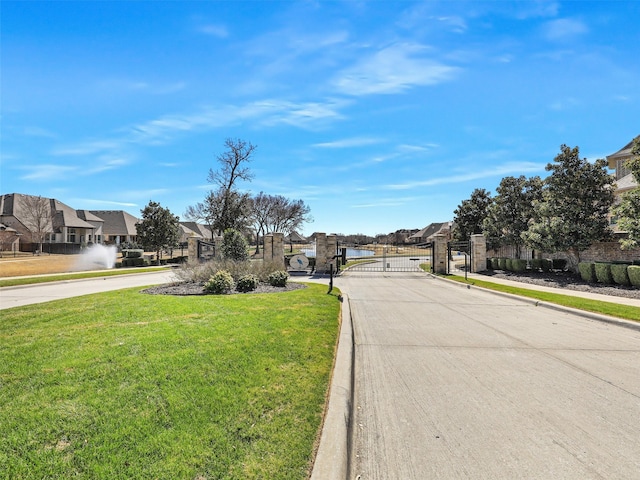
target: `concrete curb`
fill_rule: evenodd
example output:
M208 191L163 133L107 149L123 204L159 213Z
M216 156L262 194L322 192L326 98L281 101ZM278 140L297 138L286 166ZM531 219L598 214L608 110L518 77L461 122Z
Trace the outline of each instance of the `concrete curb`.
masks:
M555 304L529 298L513 294L498 291L474 285L467 285L435 275L429 274L434 278L454 284L462 288L471 289L478 289L500 296L507 298L515 299L540 307L562 312L575 314L589 319L619 326L624 328L628 328L633 330L640 331L640 323L617 318L605 315ZM562 291L557 293L564 294ZM525 289L527 287L519 287Z
M319 445L311 475L311 480L342 479L348 478L349 460L349 433L352 416L353 376L353 328L348 298L343 294L341 313L342 319L334 368L331 383L327 410L323 426Z

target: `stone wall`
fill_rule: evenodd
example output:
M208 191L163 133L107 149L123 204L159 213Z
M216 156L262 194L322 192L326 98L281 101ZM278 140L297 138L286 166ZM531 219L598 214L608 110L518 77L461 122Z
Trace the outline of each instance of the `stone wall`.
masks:
M619 242L615 241L613 242L599 242L595 243L588 249L580 253L580 260L584 262L630 262L636 260L640 260L640 249L622 250ZM566 259L567 255L560 252L555 254L541 255L542 257L553 258L559 258Z

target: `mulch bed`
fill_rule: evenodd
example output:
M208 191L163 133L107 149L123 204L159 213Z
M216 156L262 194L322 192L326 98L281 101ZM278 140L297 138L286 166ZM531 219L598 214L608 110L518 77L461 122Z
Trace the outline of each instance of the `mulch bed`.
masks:
M211 295L204 291L204 285L201 283L187 282L181 282L156 286L143 290L142 293L157 295L173 295L178 296L201 295ZM259 284L257 288L250 292L241 292L234 290L228 293L231 294L256 293L278 293L306 288L306 285L289 281L285 287L275 287L265 283Z
M492 277L505 279L523 283L539 285L561 289L567 289L613 296L640 299L640 289L635 287L629 287L618 285L593 284L583 281L581 277L566 271L544 272L518 273L498 270L482 272L482 275L486 276L489 282Z

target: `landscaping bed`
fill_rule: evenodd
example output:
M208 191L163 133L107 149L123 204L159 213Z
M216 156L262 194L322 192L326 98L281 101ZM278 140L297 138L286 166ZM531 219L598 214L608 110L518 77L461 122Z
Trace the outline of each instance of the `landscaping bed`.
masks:
M181 282L156 286L143 290L142 293L158 295L175 295L179 296L198 295L209 295L204 288L204 283L194 282ZM283 287L273 286L267 283L260 283L255 290L248 292L241 292L237 290L230 291L229 294L253 293L276 293L289 291L306 288L306 285L300 283L289 282Z
M501 278L528 284L532 284L556 288L595 293L599 294L637 299L640 299L640 289L618 285L597 284L585 282L580 276L566 271L534 272L512 272L500 270L490 270L480 273L488 279L493 278Z

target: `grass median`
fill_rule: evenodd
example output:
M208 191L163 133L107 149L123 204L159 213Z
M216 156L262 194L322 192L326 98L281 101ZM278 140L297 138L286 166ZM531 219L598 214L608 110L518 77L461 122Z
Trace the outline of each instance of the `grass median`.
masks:
M474 279L465 280L465 277L454 275L446 275L444 278L462 283L530 298L559 305L628 320L640 321L640 308L612 302L608 302L589 299L568 295L540 291L495 283L481 280Z
M5 310L0 327L0 463L7 478L144 478L307 479L321 423L337 338L340 303L337 295L326 295L326 285L311 284L307 288L284 293L178 297L142 294L136 288Z

